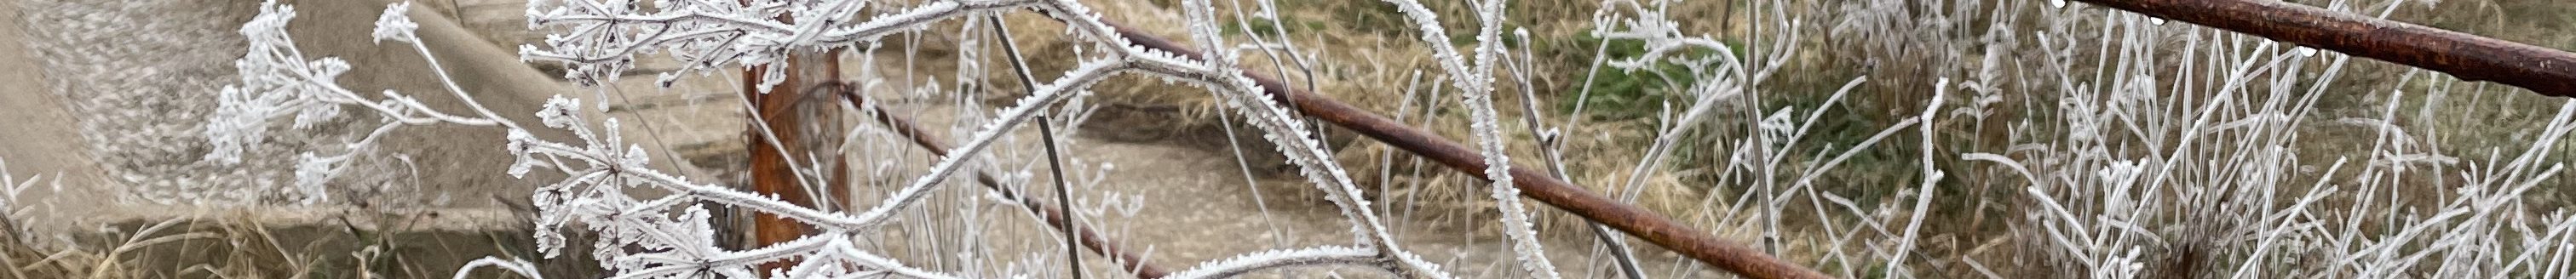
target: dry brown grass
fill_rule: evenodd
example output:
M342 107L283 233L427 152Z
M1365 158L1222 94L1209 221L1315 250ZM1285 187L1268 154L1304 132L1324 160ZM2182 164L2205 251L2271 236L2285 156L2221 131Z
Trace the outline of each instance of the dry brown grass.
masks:
M277 243L266 236L265 229L257 226L224 227L200 231L192 221L174 219L169 221L145 224L102 235L65 239L45 238L28 239L15 245L0 245L0 256L9 266L8 278L165 278L176 277L199 278L219 277L224 278L283 277L303 273L304 267L293 262L271 262L263 259L283 259L288 252L253 246ZM192 242L229 243L222 253L214 253L208 258L183 257L177 254L162 252ZM152 262L181 258L197 259L202 263L187 267L161 266Z
M448 278L467 260L489 256L535 260L547 276L580 278L600 273L584 248L566 251L562 258L541 260L534 252L527 228L492 230L459 230L423 227L418 216L438 216L434 213L354 212L313 222L276 225L280 218L257 211L235 211L226 213L115 224L106 231L35 238L0 246L0 264L8 264L0 279L31 278ZM587 241L584 235L575 235L575 241Z

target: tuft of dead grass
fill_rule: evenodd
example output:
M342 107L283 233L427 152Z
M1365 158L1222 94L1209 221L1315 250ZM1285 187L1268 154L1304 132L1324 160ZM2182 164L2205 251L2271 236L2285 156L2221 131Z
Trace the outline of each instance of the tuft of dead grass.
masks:
M436 218L440 213L372 211L355 211L344 215L283 225L275 212L243 210L205 215L115 224L100 232L33 238L0 246L0 264L8 264L0 279L38 278L448 278L466 261L488 256L537 260L527 228L495 230L459 230L433 227L423 221ZM563 258L538 261L546 275L577 278L600 273L585 251L567 251ZM1 233L15 237L25 231L11 230ZM508 218L501 216L477 216L472 218Z

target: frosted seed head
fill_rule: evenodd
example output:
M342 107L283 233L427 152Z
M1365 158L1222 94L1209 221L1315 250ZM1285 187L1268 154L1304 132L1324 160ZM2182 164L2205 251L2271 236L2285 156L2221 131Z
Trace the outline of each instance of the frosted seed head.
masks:
M380 16L372 33L373 42L380 44L386 40L393 40L403 42L410 42L415 35L415 30L419 27L417 23L410 20L406 14L411 2L398 2L389 5Z
M294 173L296 178L295 185L304 195L298 202L304 205L310 205L323 200L328 197L324 189L326 183L338 175L340 169L335 165L340 160L334 160L319 158L312 153L307 152L302 155L302 159L296 166Z
M574 114L578 109L578 100L571 98L565 98L559 94L548 99L537 115L546 126L554 128L569 128L578 121Z

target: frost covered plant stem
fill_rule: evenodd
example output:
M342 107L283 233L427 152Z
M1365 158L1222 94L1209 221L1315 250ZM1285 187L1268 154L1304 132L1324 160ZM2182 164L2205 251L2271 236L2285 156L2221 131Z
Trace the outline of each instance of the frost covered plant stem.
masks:
M253 41L251 53L236 63L242 70L243 84L225 89L221 113L209 123L208 132L219 148L209 159L239 160L222 147L256 143L268 120L293 110L299 126L336 116L338 105L358 105L389 119L373 133L346 146L354 155L393 128L405 125L448 124L500 127L509 130L510 150L521 158L510 170L511 175L523 175L538 164L567 172L573 178L539 189L537 204L541 207L539 249L553 255L564 239L553 230L576 218L609 236L601 238L603 246L612 243L660 248L630 256L618 248L598 249L602 259L621 259L608 267L641 278L683 271L749 276L747 265L798 257L834 264L802 265L796 271L817 275L854 266L928 278L946 277L913 269L857 250L849 241L837 238L819 238L746 251L714 251L706 210L693 207L676 214L666 210L689 200L707 200L806 218L810 222L838 221L844 225L868 223L714 186L695 184L648 169L640 146L622 146L615 119L607 120L604 138L588 129L569 99L554 98L539 116L548 127L571 130L585 143L582 147L537 139L518 125L483 107L450 79L412 31L417 25L404 16L408 4L392 4L377 23L376 39L411 43L427 59L444 86L475 110L478 116L463 116L436 111L404 95L386 92L386 100L370 101L336 85L333 78L350 67L337 58L305 59L283 30L294 14L292 7L268 2L242 32ZM326 179L349 154L317 159L308 155L307 170L299 170L301 182L315 183ZM620 189L639 186L663 188L684 194L643 201L628 196ZM565 161L584 163L586 168Z
M1067 23L1074 37L1111 50L1046 83L984 125L922 175L873 206L858 212L829 212L715 185L696 183L652 169L642 147L624 143L617 120L585 121L575 99L553 97L537 115L546 128L568 130L579 142L544 140L471 99L432 58L430 66L450 92L460 97L475 111L471 116L443 113L389 91L384 101L370 101L337 86L332 78L350 67L336 58L306 59L283 31L293 8L265 2L262 15L243 29L254 40L252 54L242 60L244 84L225 90L226 112L208 125L219 147L256 143L267 119L294 113L300 125L336 116L339 105L358 105L391 119L373 133L344 147L354 154L397 126L442 123L507 129L508 149L517 159L506 173L521 177L538 168L564 173L568 178L540 187L532 198L538 209L538 249L551 258L569 243L561 231L576 223L601 234L592 255L618 278L653 278L684 275L753 276L755 264L795 262L775 275L800 278L889 274L920 278L950 278L954 275L915 268L861 248L852 239L855 234L879 230L896 213L917 204L948 177L962 169L1019 124L1086 91L1093 84L1116 74L1141 72L1211 89L1258 127L1350 218L1357 248L1323 247L1266 252L1211 263L1178 274L1221 276L1275 268L1322 265L1375 266L1407 278L1450 278L1443 270L1398 246L1367 200L1300 121L1232 66L1231 53L1220 52L1210 60L1197 60L1137 47L1126 41L1079 2L1059 0L937 1L855 22L866 1L750 2L723 0L660 2L645 11L628 1L573 1L553 4L541 2L529 6L532 26L567 25L572 33L549 36L546 49L522 47L523 58L571 63L567 78L592 86L630 67L636 53L669 53L689 66L680 72L704 71L726 65L775 65L789 51L850 47L896 33L917 30L941 20L1020 8L1033 9ZM708 212L699 202L769 213L821 228L822 234L740 251L716 248ZM377 22L374 39L411 43L425 58L431 55L412 33L419 26L403 16L409 4L396 3ZM325 179L345 155L317 160L314 182ZM475 266L527 273L523 264L481 260ZM652 189L672 195L639 196L632 189ZM764 89L781 81L773 75L761 77ZM232 153L218 152L209 159L234 159ZM1484 8L1499 17L1499 1ZM1534 241L1522 249L1535 254ZM1490 45L1479 56L1492 57ZM677 72L663 75L666 85Z
M995 11L1011 8L1031 8L1067 23L1074 37L1109 49L1108 58L1086 61L1054 82L1038 86L1025 98L1003 112L933 166L931 171L872 208L853 216L817 212L786 206L762 205L766 200L730 192L691 187L689 196L705 196L724 204L779 214L834 231L865 231L895 211L914 203L1007 132L1043 108L1061 103L1102 78L1127 71L1175 78L1216 91L1271 135L1271 139L1320 187L1324 187L1346 216L1354 220L1353 233L1378 252L1373 257L1396 273L1410 277L1447 278L1436 267L1397 247L1348 178L1293 117L1269 98L1258 95L1259 89L1230 65L1199 61L1132 46L1082 5L1069 1L936 1L900 12L840 26L805 28L776 28L768 15L713 18L702 13L706 9L753 11L770 8L745 6L724 1L700 1L667 7L643 16L617 8L615 3L577 3L551 9L533 6L531 17L541 24L560 19L575 26L593 26L575 30L601 30L627 26L683 26L740 32L671 31L659 29L585 34L548 40L554 51L523 50L530 58L567 62L577 69L617 69L641 48L659 48L692 65L709 66L726 62L749 64L764 62L787 49L806 46L839 47L838 37L864 42L900 30L916 30L924 24L982 11ZM656 38L665 31L686 34L751 34L702 45L702 41L626 40L633 38ZM811 9L798 12L798 18L812 14L828 18L849 18L844 9ZM609 18L637 19L649 24L609 24L627 21ZM697 25L671 24L679 20L696 21ZM828 20L799 20L803 23L832 22ZM1208 266L1203 268L1228 268L1240 266ZM1247 265L1266 269L1273 265ZM690 56L705 53L720 55Z
M463 266L453 275L452 279L466 279L475 269L490 268L522 276L531 279L544 279L542 275L534 264L523 260L509 260L492 257L486 257L470 261Z
M1072 194L1063 175L1061 159L1057 155L1057 144L1054 138L1054 132L1046 117L1042 116L1039 119L1040 134L1049 162L1049 169L1057 196L1057 202L1063 212L1073 212L1074 202L1069 198ZM1081 260L1081 243L1076 236L1081 221L1073 214L1067 214L1065 223L1061 230L1067 254L1067 263L1069 267L1069 274L1076 279L1084 278Z
M27 247L33 244L34 236L24 234L26 229L21 222L29 215L41 209L31 205L23 197L26 191L37 186L39 181L45 181L45 176L39 175L21 178L10 173L6 159L0 157L0 234L5 234L9 238L0 240L12 245ZM58 173L56 178L47 184L54 192L59 192L61 187L61 179ZM46 201L43 206L50 207L54 206L51 201Z
M500 126L516 130L517 125L482 106L447 77L435 58L411 31L418 26L402 14L408 10L408 3L392 4L381 18L373 35L378 42L388 39L411 43L427 61L449 91L473 106L475 113L470 115L451 114L432 108L409 96L388 90L381 93L381 100L372 100L337 84L337 77L351 68L344 60L331 57L309 59L293 46L294 41L284 28L295 16L294 8L269 1L261 3L261 12L239 30L249 41L249 53L235 62L240 78L239 84L227 85L218 94L218 110L207 121L204 132L213 149L205 159L226 163L240 163L245 146L265 143L272 119L293 116L292 128L305 128L337 118L345 105L355 105L382 116L385 120L369 133L344 143L340 154L328 155L304 154L296 172L296 184L303 193L301 203L310 204L327 199L323 184L336 177L348 161L371 148L382 137L397 128L410 125L448 124L474 126Z
M1473 64L1467 61L1450 45L1444 28L1440 26L1436 15L1416 0L1387 0L1418 27L1424 41L1433 51L1433 58L1447 71L1461 93L1472 120L1471 128L1487 167L1485 173L1490 183L1491 197L1497 201L1505 234L1511 239L1516 259L1521 262L1523 270L1536 278L1560 278L1559 274L1546 257L1517 188L1510 173L1511 165L1500 126L1502 122L1494 105L1494 68L1498 53L1504 46L1500 37L1505 0L1473 1L1479 26Z
M1902 264L1913 248L1918 231L1923 225L1924 217L1930 209L1934 186L1947 175L1933 166L1934 138L1934 116L1938 114L1949 86L1949 80L1945 78L1936 82L1930 103L1922 112L1918 119L1927 124L1921 125L1922 155L1919 163L1922 169L1923 181L1915 195L1916 203L1912 210L1912 217L1898 239L1898 251L1894 253L1890 262L1895 264L1889 270L1890 275L1906 273Z
M2429 148L2396 124L2395 103L2378 119L2345 119L2380 133L2362 167L2325 169L2307 190L2278 193L2267 185L2308 178L2289 144L2325 86L2295 93L2313 53L2281 54L2282 45L2239 36L2172 44L2141 16L2103 12L2098 35L2070 35L2073 11L2046 11L2041 18L2059 24L2039 33L2042 60L1999 46L2025 32L1995 32L1986 46L1986 66L1960 87L1977 91L1964 111L1982 111L2012 89L2050 91L2056 115L2011 126L2011 151L1963 150L1935 144L1949 124L1939 121L1951 84L1934 85L1928 108L1854 144L1799 148L1800 141L1864 79L1855 77L1800 119L1792 109L1763 105L1764 81L1800 49L1796 17L1752 28L1773 46L1734 47L1707 36L1686 36L1664 10L1672 1L1606 1L1592 31L1604 39L1643 42L1632 57L1596 57L1593 66L1640 71L1681 63L1693 80L1627 179L1621 198L1634 201L1649 178L1701 131L1737 108L1748 137L1715 143L1730 152L1709 168L1724 182L1747 182L1737 203L1714 221L1762 232L1774 253L1816 252L1848 276L1910 277L1955 257L1984 272L1968 255L1926 255L1921 246L1949 236L1931 204L1940 183L1983 183L1987 173L2020 174L2020 180L2000 181L2030 208L2014 233L2038 264L2070 276L2132 277L2173 247L2215 247L2219 258L2246 262L2222 268L2236 277L2266 277L2270 263L2323 262L2305 270L2330 276L2391 277L2427 272L2437 278L2567 274L2576 224L2562 213L2532 218L2518 198L2564 170L2544 156L2572 129L2568 105L2521 157L2474 162L2416 151ZM1010 159L1022 125L1034 118L1042 136L1054 137L1047 114L1079 109L1094 85L1130 73L1207 89L1233 115L1257 129L1342 216L1350 242L1255 252L1204 262L1167 278L1224 278L1283 268L1360 266L1406 278L1450 278L1449 272L1401 246L1390 226L1392 206L1374 206L1307 122L1236 66L1242 57L1219 28L1224 18L1209 0L1178 2L1194 45L1210 52L1196 58L1140 47L1076 0L935 0L915 1L565 0L529 4L530 27L553 33L541 44L520 47L523 60L567 64L566 79L591 87L615 80L647 55L665 55L682 65L659 76L666 87L688 73L730 72L731 68L772 67L749 80L760 91L784 84L790 53L875 49L952 19L986 20L999 32L1004 13L1033 12L1066 24L1065 38L1078 44L1073 67L1037 80L1009 49L1026 95L998 110L971 109L961 144L941 148L922 175L890 181L881 199L842 207L812 207L655 170L643 148L625 141L618 119L597 119L570 98L553 97L535 114L544 128L522 126L481 105L452 80L414 33L407 3L392 4L375 22L374 40L413 44L450 94L463 98L469 111L439 111L399 93L362 94L339 87L336 78L353 67L338 59L305 57L283 29L294 9L271 2L243 30L251 49L237 64L243 80L219 93L223 108L206 125L214 162L239 162L243 147L270 141L269 129L338 120L344 108L382 116L374 129L304 158L297 182L308 202L323 199L318 187L384 135L414 124L476 126L506 130L512 177L542 171L564 174L532 192L538 251L551 258L572 247L569 230L596 232L590 251L611 278L726 277L835 278L966 278L1028 276L974 263L958 269L941 254L927 260L900 254L869 237L911 230L923 212L939 210L951 175L994 173L996 165L1034 162ZM1517 269L1531 278L1561 277L1541 245L1519 188L1545 184L1549 177L1512 176L1504 112L1495 103L1499 67L1509 67L1502 35L1506 1L1472 1L1475 45L1460 51L1431 9L1416 0L1386 0L1420 36L1441 74L1466 110L1477 156L1446 163L1481 164ZM1920 155L1920 179L1879 204L1863 204L1816 187L1829 171L1893 136L1920 131ZM717 208L770 214L817 228L803 238L738 249L718 245ZM2406 173L2412 166L2473 165L2423 207L2399 203L2393 184L2428 176ZM1817 216L1821 239L1785 239L1782 212L1802 194ZM2109 40L2092 75L2067 62L2085 40ZM1072 198L1059 197L1069 249L1080 249L1081 220ZM1524 123L1548 146L1560 135L1540 126L1536 101L1523 100ZM535 268L522 260L483 259L466 266L532 275ZM1932 165L1951 150L1967 161L1994 162L2001 170ZM1306 63L1284 34L1276 44L1256 35L1253 50L1288 46L1291 61ZM1994 65L2026 63L2044 71L2003 76ZM2348 212L2317 210L2315 204L2350 200L2364 208ZM2189 220L2189 234L2148 226L2162 220ZM1935 3L1948 9L1984 11L1975 1ZM561 130L572 138L539 138L528 128ZM1985 124L1985 112L1940 120ZM959 63L971 66L983 58L962 46ZM2421 215L2379 214L2396 207L2428 209ZM1004 198L1034 211L1048 210L1033 199ZM2147 47L2184 45L2180 59ZM1282 23L1264 0L1265 15L1234 15ZM1018 189L988 183L1000 196L1019 197ZM2344 61L2339 57L2318 82L2330 81ZM2255 212L2244 219L2205 218L2231 212ZM1544 153L1565 178L1556 149ZM1784 0L1749 5L1783 11ZM1058 194L1076 193L1077 185L1058 184ZM959 100L973 99L978 90L958 90ZM1784 263L1770 270L1807 271ZM2067 127L2026 127L2040 121Z

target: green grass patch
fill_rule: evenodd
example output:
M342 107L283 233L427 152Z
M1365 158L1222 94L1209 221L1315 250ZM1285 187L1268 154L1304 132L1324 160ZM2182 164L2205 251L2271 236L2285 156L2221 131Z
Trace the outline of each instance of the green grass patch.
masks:
M1670 56L1651 67L1629 70L1602 65L1588 82L1579 83L1563 92L1581 92L1588 87L1591 95L1580 102L1557 102L1559 113L1571 114L1578 104L1585 107L1585 113L1589 116L1612 120L1630 120L1651 118L1664 109L1664 103L1678 98L1688 88L1678 87L1697 83L1702 76L1691 71L1691 66L1676 61L1704 59L1714 54L1714 50L1690 49ZM1646 55L1645 43L1637 40L1610 40L1602 55L1612 60L1633 59ZM1587 32L1572 39L1572 46L1598 47L1606 39ZM1721 40L1742 57L1742 43L1734 40ZM1590 64L1588 55L1555 57L1580 57L1581 61L1558 61L1574 65ZM1699 65L1714 70L1718 65ZM1686 104L1674 104L1676 109Z

